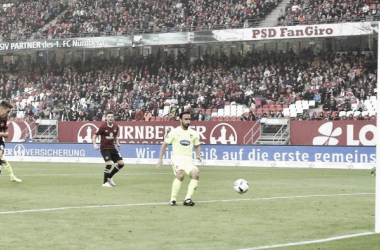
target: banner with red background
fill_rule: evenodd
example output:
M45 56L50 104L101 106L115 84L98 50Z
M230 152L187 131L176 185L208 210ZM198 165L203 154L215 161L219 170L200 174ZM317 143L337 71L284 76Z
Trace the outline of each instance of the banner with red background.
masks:
M376 146L376 121L366 121L347 120L343 121L291 121L291 136L290 141L292 145L328 145L351 146Z
M29 137L34 137L35 133L35 123L25 122L27 121L21 122L9 121L8 124L8 132L9 136L8 138L4 138L5 142L22 142L27 134L29 134Z
M260 127L259 123L246 121L244 122L237 121L227 122L210 121L206 122L192 122L191 127L199 132L201 144L250 144L257 139L260 133L256 133L253 139L254 132ZM152 121L150 122L116 122L120 128L118 138L121 143L141 143L158 144L162 143L164 135L171 129L180 125L180 122L170 122ZM94 133L103 122L59 122L59 142L66 142L91 143L92 137Z

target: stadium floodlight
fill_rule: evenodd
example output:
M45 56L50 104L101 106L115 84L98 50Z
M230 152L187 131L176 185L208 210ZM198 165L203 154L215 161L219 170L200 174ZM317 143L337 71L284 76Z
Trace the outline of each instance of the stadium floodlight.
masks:
M378 172L379 168L380 169L379 165L380 159L380 123L379 125L380 117L380 99L379 82L380 76L379 72L380 66L380 52L379 54L380 48L380 32L378 32L378 44L377 51L378 55L377 60L377 87L376 85L377 93L377 108L378 112L377 113L376 124L377 128L376 130L377 134L376 153L376 170L377 170L375 185L375 233L380 233L380 172Z

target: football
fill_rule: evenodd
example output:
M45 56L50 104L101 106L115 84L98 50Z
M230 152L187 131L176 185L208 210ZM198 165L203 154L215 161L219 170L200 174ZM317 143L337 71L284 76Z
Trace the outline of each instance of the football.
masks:
M247 181L243 179L239 179L235 181L234 185L234 189L237 193L242 194L247 192L249 188L249 185Z

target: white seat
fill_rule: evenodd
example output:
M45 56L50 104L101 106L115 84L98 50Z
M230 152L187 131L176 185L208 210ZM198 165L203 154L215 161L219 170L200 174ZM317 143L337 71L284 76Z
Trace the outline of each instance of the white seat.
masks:
M347 117L351 115L352 114L353 116L354 112L352 111L347 111L346 114Z
M346 111L340 111L339 113L339 117L346 116Z
M368 112L369 117L370 116L374 116L372 115L376 116L376 112L375 111L372 111Z
M297 112L296 112L292 110L291 112L290 110L289 116L292 118L296 118L297 116Z
M355 118L357 116L360 115L361 111L354 111L353 115L354 115Z
M217 116L221 116L220 117L224 116L224 109L218 109Z
M163 112L163 116L167 115L168 113L169 115L170 110L170 106L164 106Z
M306 103L302 103L302 109L305 110L309 110L309 106L308 102Z
M308 101L309 107L309 108L312 107L314 108L315 106L315 101L314 100L310 100Z
M371 96L370 99L372 103L375 101L377 101L377 96Z
M285 116L289 116L290 112L290 109L288 108L284 108L283 111L283 115Z
M366 109L371 109L372 105L371 100L368 99L364 101L364 106L365 104Z
M357 111L357 103L353 104L351 104L351 110L353 111Z
M302 114L304 110L303 110L302 106L300 107L296 107L296 113L298 114Z
M362 116L368 115L370 113L367 111L362 111Z
M211 117L217 117L218 115L218 113L216 112L212 112L211 115Z
M231 109L231 116L237 116L237 110L235 109Z
M224 116L230 116L231 114L231 110L229 107L228 109L224 109Z

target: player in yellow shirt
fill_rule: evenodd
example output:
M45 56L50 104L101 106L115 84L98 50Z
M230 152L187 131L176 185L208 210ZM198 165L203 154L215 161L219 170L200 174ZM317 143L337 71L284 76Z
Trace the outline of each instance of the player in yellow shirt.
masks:
M184 112L179 115L181 125L169 132L165 137L160 152L159 160L156 166L158 169L162 164L164 154L168 145L172 143L172 153L171 162L175 176L172 186L170 205L172 206L176 206L176 199L185 175L186 173L191 178L185 200L183 203L186 206L194 206L195 204L191 199L198 184L199 176L199 170L193 161L192 152L195 147L196 158L201 162L202 160L200 154L201 152L198 132L190 128L189 128L191 119L190 112Z

